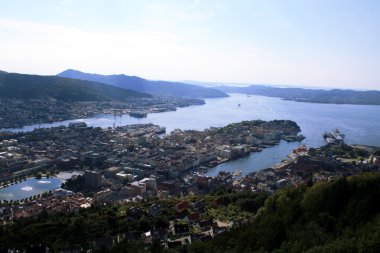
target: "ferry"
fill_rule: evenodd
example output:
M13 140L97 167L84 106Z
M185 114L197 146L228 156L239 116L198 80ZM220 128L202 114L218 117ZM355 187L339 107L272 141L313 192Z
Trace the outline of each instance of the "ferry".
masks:
M329 132L325 132L323 135L323 137L328 144L340 144L344 142L345 135L338 130L339 129L334 129L333 131Z

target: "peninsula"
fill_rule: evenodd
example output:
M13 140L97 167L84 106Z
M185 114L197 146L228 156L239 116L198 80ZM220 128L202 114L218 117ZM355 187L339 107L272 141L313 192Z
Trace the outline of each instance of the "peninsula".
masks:
M172 111L179 107L204 104L204 100L193 98L188 98L161 96L154 96L150 94L90 81L73 79L54 76L42 76L2 72L0 74L0 129L21 127L27 125L60 121L71 119L90 117L99 114L133 114L137 111L143 115L150 113Z
M79 123L66 127L37 130L33 132L1 137L3 150L26 152L30 158L39 157L37 171L47 173L81 164L85 170L82 175L76 176L63 185L65 189L59 189L41 195L15 201L2 201L0 217L2 225L0 244L5 249L30 249L42 251L48 249L78 251L82 249L98 251L124 252L131 249L136 252L146 249L150 252L181 252L184 248L192 252L237 252L241 249L264 249L269 252L301 247L301 252L311 248L326 248L325 253L330 251L331 243L346 241L341 247L349 247L348 242L357 242L352 247L364 247L367 236L374 237L370 231L376 231L377 222L376 217L380 209L375 200L378 196L380 148L360 145L331 144L318 148L309 148L302 146L289 155L290 160L272 168L252 173L244 177L222 172L215 177L210 177L194 172L194 163L183 163L185 157L202 157L197 151L200 147L217 159L223 154L215 148L221 145L250 145L259 147L261 141L276 141L287 136L294 136L300 131L295 122L280 120L276 121L247 121L201 132L193 131L176 131L162 139L156 137L165 130L155 125L136 125L113 129L92 128ZM165 158L166 153L174 163L165 167L174 169L166 170L157 158ZM298 235L303 237L303 244L299 246ZM223 155L234 153L224 149ZM25 232L33 229L36 235ZM51 158L43 160L42 155ZM366 216L359 215L366 210ZM315 236L320 236L316 242Z
M72 123L67 127L55 127L35 130L27 133L1 133L0 138L0 164L2 168L0 176L0 181L6 181L24 176L31 175L42 170L80 169L86 166L104 170L111 167L118 167L118 172L128 167L128 173L144 176L161 175L163 179L173 179L198 169L202 166L212 167L222 162L243 156L252 151L258 151L262 148L275 145L282 139L289 141L298 141L303 139L303 135L298 135L300 128L294 121L282 120L267 121L255 120L231 124L224 127L207 129L203 131L190 130L186 131L176 130L161 138L159 135L165 133L165 128L150 124L144 124L105 129L89 127L84 123Z
M327 90L319 89L290 88L283 88L260 85L252 85L247 87L225 86L213 87L222 91L230 93L239 93L257 95L282 98L282 99L300 102L320 103L337 104L348 104L371 105L380 105L380 91L373 90L367 91L348 90L336 89Z

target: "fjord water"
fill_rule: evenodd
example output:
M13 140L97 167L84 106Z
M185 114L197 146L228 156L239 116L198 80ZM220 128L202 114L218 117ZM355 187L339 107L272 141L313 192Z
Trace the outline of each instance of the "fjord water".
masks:
M83 121L92 126L103 127L108 127L142 123L152 123L166 127L168 133L175 129L193 129L202 130L211 126L217 127L240 121L262 119L262 120L285 119L294 120L301 128L302 134L307 138L301 142L289 143L282 141L279 145L266 149L259 153L252 153L246 157L217 166L210 171L209 175L215 175L219 170L230 171L241 169L244 175L251 171L262 169L269 167L285 158L295 148L302 144L312 147L318 147L325 144L322 136L323 132L338 128L346 135L346 142L350 144L360 144L380 146L380 106L360 105L341 105L295 102L269 97L239 94L231 94L228 98L207 99L205 105L182 108L172 112L149 114L147 118L137 119L126 115L115 117L111 115L99 115L95 117L54 123L28 126L20 129L12 129L12 131L30 131L39 127L48 127L66 125L70 122Z

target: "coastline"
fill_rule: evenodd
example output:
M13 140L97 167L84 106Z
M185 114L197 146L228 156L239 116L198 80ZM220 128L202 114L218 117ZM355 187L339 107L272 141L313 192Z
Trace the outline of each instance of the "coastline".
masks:
M18 118L16 122L15 121L9 122L0 122L0 132L7 132L13 129L22 129L29 126L44 124L43 125L49 124L53 124L66 121L70 121L82 119L86 119L103 115L108 115L119 116L128 115L134 118L134 113L138 112L146 115L154 113L162 113L166 112L175 111L179 108L201 105L204 105L205 103L204 99L174 98L166 98L170 101L167 101L163 98L155 98L160 99L159 103L154 103L153 100L147 109L145 106L133 106L133 108L127 104L121 107L125 108L118 109L114 109L121 106L117 105L109 108L93 108L93 111L86 110L81 112L61 114L58 117L45 120L43 120L36 118L30 118L29 116L27 120ZM47 113L45 118L48 118L50 114ZM84 104L89 102L83 101ZM162 103L164 103L164 107L162 107ZM92 103L95 105L97 103Z
M105 116L106 117L112 116L114 117L118 117L129 116L129 117L137 119L146 118L146 116L144 117L136 117L134 116L129 112L119 114L115 114L110 112L106 113L96 113L89 115L85 117L75 117L71 118L71 117L49 122L35 122L31 121L21 126L4 128L0 128L0 134L3 133L27 132L33 131L35 129L40 128L41 127L37 127L37 125L43 125L41 128L49 128L53 126L58 123L62 123L65 125L73 121L78 121ZM193 104L185 106L179 106L174 108L167 108L167 110L159 110L155 111L143 112L147 114L145 115L163 113L176 111L178 107L179 108L191 107L204 105L204 103L202 104ZM32 130L30 130L24 131L24 128L28 128L32 126Z

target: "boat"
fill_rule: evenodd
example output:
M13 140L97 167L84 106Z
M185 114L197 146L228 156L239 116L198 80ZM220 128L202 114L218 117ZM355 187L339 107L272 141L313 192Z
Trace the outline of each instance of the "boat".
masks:
M323 135L323 137L328 144L340 144L344 142L345 135L338 130L339 129L334 129L333 131L329 132L325 132Z

